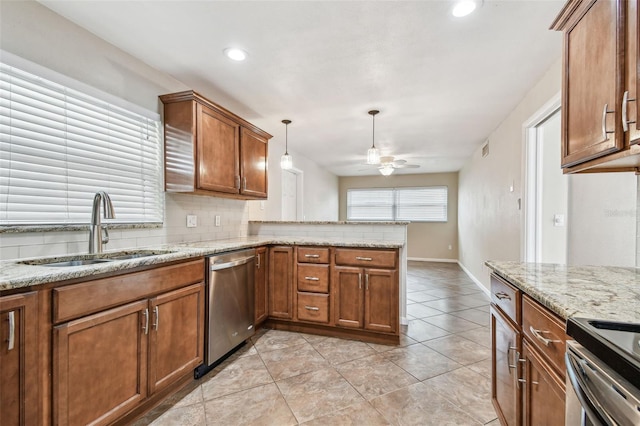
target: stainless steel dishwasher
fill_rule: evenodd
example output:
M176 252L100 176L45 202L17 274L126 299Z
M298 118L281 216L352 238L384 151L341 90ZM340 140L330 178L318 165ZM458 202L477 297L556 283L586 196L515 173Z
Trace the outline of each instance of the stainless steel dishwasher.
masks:
M207 278L206 321L207 325L205 351L205 364L195 370L195 377L199 378L215 366L226 355L249 338L254 335L254 299L255 249L248 249L207 257Z

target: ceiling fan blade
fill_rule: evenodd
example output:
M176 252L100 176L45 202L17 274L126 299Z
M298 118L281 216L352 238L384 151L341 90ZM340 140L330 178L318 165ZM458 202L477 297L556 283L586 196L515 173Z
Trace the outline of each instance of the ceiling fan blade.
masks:
M397 165L394 165L394 168L399 168L397 169L404 168L417 168L421 167L419 165L409 164L401 164Z
M401 165L406 163L408 161L401 159L399 159L392 162L396 165Z

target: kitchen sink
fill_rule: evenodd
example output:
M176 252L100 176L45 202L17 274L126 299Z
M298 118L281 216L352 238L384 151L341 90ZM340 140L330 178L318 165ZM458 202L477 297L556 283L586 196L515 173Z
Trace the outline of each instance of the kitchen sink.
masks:
M173 251L159 250L125 250L125 251L78 255L74 256L44 258L21 261L17 263L28 265L33 265L55 267L62 267L81 266L98 264L135 259L174 253Z

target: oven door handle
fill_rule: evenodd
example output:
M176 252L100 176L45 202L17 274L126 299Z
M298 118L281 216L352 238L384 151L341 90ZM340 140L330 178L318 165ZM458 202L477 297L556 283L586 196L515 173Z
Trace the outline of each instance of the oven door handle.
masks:
M587 362L569 351L565 353L565 361L567 369L567 374L578 399L587 417L596 424L609 425L615 425L608 420L609 417L603 407L598 404L595 397L580 372L582 369L582 364ZM607 419L603 418L603 413Z
M230 268L248 263L256 258L254 257L256 256L250 256L241 259L219 264L213 264L210 266L210 270L213 271Z

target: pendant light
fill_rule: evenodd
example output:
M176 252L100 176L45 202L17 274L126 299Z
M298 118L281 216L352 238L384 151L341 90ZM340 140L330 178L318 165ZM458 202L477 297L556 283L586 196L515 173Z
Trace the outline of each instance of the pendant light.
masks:
M281 169L286 170L292 169L293 165L292 160L292 156L288 154L288 126L291 122L291 120L282 120L282 123L285 124L285 153L281 156L280 165Z
M367 164L380 164L380 157L379 150L375 146L375 115L380 112L377 110L372 110L368 112L372 117L373 128L372 135L372 146L367 152Z

